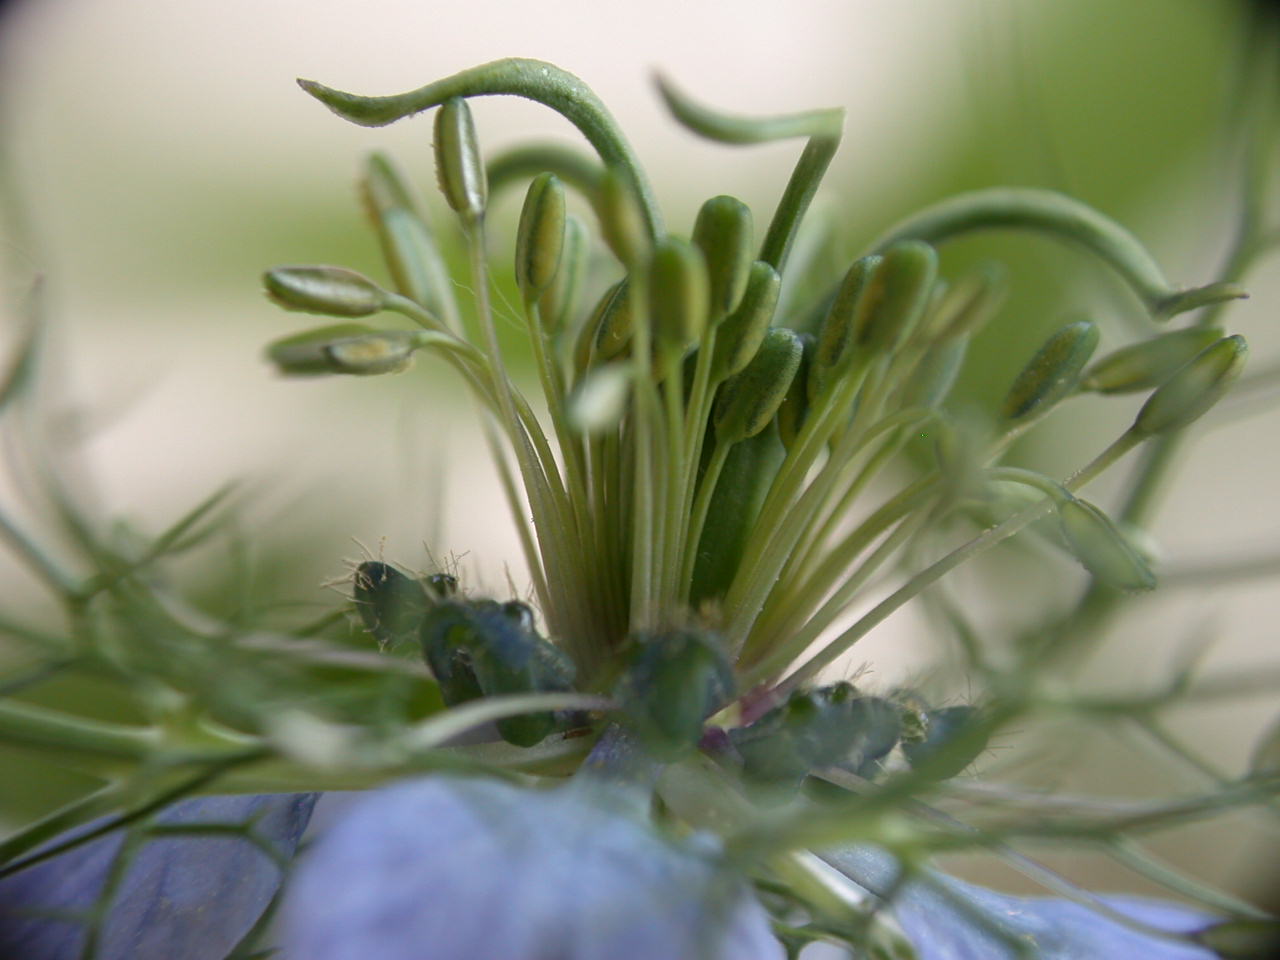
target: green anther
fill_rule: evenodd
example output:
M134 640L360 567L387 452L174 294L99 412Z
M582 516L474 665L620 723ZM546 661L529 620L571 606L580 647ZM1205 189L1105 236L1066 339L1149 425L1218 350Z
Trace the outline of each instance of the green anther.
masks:
M654 249L649 274L649 305L654 339L660 350L674 351L680 355L701 336L707 321L707 268L702 254L694 245L669 235L659 240Z
M1136 434L1148 436L1172 429L1184 427L1200 417L1216 404L1242 372L1248 351L1247 343L1242 336L1232 335L1219 340L1203 350L1154 391L1140 411L1132 428Z
M940 339L932 344L912 372L903 396L903 405L931 409L935 409L942 405L954 384L963 365L969 343L968 335Z
M565 238L566 217L564 188L558 178L548 172L533 179L527 192L518 227L515 260L515 276L520 289L526 300L533 301L551 286L561 261Z
M1023 422L1040 415L1071 394L1077 385L1080 373L1097 347L1099 334L1096 324L1083 320L1067 324L1052 335L1017 376L1001 408L1001 416L1010 424Z
M816 341L812 334L804 333L799 335L803 350L800 364L785 397L776 414L779 436L784 446L790 450L798 438L806 420L809 410L808 383Z
M332 341L323 348L335 372L356 375L376 375L400 372L408 368L413 352L421 346L430 334L423 332L397 331L378 331L370 334Z
M785 328L774 328L769 331L755 357L744 369L721 386L714 410L713 421L717 444L735 443L758 434L769 424L783 403L799 369L803 353L803 343L795 332Z
M933 335L941 339L956 338L975 333L984 327L1003 304L1007 291L1007 270L999 263L986 263L974 273L962 278L948 289L937 304L929 321Z
M705 257L708 280L710 310L713 317L726 316L737 307L746 290L753 257L753 222L750 209L739 200L722 194L703 203L695 222L692 240Z
M631 337L634 320L634 313L629 292L629 282L624 279L609 289L601 300L590 327L594 362L604 363L618 356L626 349ZM578 369L586 369L585 364Z
M587 234L585 224L578 218L571 215L566 218L563 248L559 266L551 282L539 299L539 306L544 328L549 334L555 335L568 329L571 319L577 311L585 280L585 267L587 259Z
M676 630L671 632L634 637L626 657L626 666L613 691L626 720L655 756L666 759L688 752L697 744L707 717L726 702L734 691L734 678L722 644L717 636L696 630Z
M342 317L367 317L385 309L387 293L369 278L355 271L335 266L278 266L266 272L263 280L268 296L279 305L287 309L317 314Z
M889 247L876 271L874 283L861 295L853 320L852 336L858 346L877 353L890 353L897 350L913 333L928 307L937 275L937 254L931 246L919 241L901 241Z
M1223 329L1212 326L1195 326L1164 334L1114 351L1093 364L1080 385L1085 389L1103 393L1130 393L1158 387L1199 353L1223 336Z
M763 261L756 261L750 266L745 289L735 310L721 321L717 328L712 367L712 380L718 382L737 373L745 367L756 353L774 317L781 287L781 279L775 268Z
M1105 584L1127 591L1146 591L1156 587L1156 579L1145 559L1106 515L1094 505L1080 499L1072 498L1058 502L1058 511L1063 533L1072 552L1093 576Z
M487 183L471 112L465 100L458 96L444 102L437 111L434 130L434 146L438 184L450 207L466 221L475 222L483 217L487 198Z
M375 561L365 561L358 566L354 575L352 599L365 629L376 638L381 647L386 647L417 637L423 618L432 603L422 583L403 574L386 563Z
M376 152L367 159L362 185L362 194L370 217L378 234L384 257L398 292L444 317L451 317L456 310L449 299L449 280L438 249L408 187L399 173L386 156Z
M267 359L277 367L281 373L292 376L302 376L330 374L335 372L333 363L327 351L328 346L334 342L377 333L375 329L364 324L350 323L340 323L312 329L276 340L268 345L265 351Z
M603 239L618 259L629 268L644 261L648 255L652 244L651 236L646 227L643 212L630 180L623 172L614 168L607 168L601 180L598 212Z
M877 255L857 259L847 272L823 321L819 331L808 383L808 395L811 403L816 402L847 367L854 353L855 333L858 323L859 314L870 308L871 303L878 300L881 286L876 277L883 259Z

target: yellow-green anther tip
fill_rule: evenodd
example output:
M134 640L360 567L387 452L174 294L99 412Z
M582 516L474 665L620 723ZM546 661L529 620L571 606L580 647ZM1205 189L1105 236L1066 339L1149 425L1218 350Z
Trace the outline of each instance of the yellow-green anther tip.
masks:
M451 208L464 218L475 220L483 215L487 199L487 182L471 111L463 98L453 98L442 104L437 111L434 128L436 168L439 187Z
M735 443L753 436L766 428L784 401L799 368L803 352L802 342L796 333L786 328L776 328L769 331L756 355L744 369L721 386L713 415L716 440L720 443Z
M1081 371L1096 349L1099 339L1099 331L1092 321L1083 320L1068 324L1053 334L1037 352L1016 378L1001 408L1001 416L1010 423L1016 423L1041 414L1069 395L1075 388Z
M1242 336L1232 335L1219 340L1203 350L1175 373L1151 395L1137 416L1132 430L1139 435L1149 435L1187 426L1216 404L1242 372L1248 351L1247 343Z
M707 267L710 308L714 315L726 315L736 307L744 295L752 266L753 222L750 210L743 202L731 196L721 195L710 199L703 204L696 219L692 239L694 244L703 251Z
M1063 533L1074 554L1097 580L1116 588L1128 591L1146 591L1156 587L1156 579L1147 563L1124 535L1102 511L1087 501L1072 498L1058 503L1058 511Z
M655 245L649 271L649 299L655 341L668 348L683 350L700 337L707 321L707 273L705 261L700 250L686 241L667 235Z
M369 316L384 309L386 292L371 280L358 272L340 266L283 266L267 271L262 278L268 297L278 304L288 309L324 315L355 318Z
M550 173L543 173L533 180L526 195L517 234L515 269L517 282L526 298L533 300L551 285L559 267L565 240L566 213L564 188L559 179Z
M325 345L324 350L337 372L364 376L400 372L408 368L413 352L419 346L415 333L404 331L382 331L366 335L337 340Z

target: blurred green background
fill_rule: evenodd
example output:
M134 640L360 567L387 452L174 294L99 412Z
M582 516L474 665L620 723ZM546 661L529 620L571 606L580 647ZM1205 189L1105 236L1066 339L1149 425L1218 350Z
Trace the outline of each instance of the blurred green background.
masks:
M699 142L666 119L648 80L657 67L705 103L749 114L843 105L849 112L845 138L814 212L834 225L845 262L882 228L918 207L963 189L1022 184L1064 190L1129 225L1177 283L1215 278L1237 222L1238 143L1230 136L1250 5L1226 0L1014 0L768 3L602 2L229 2L205 5L148 0L66 0L10 4L0 23L0 261L8 332L35 276L42 275L52 327L50 403L80 441L77 479L99 510L156 530L230 477L250 479L239 526L251 534L252 603L323 608L338 596L324 586L365 550L417 567L456 554L471 584L504 593L508 576L523 585L518 549L457 382L428 361L394 380L286 383L260 362L261 344L306 323L264 302L256 279L264 267L287 262L335 262L382 276L355 199L355 169L369 149L387 148L430 189L430 128L420 120L370 132L338 122L293 86L296 75L363 93L395 93L483 61L516 54L550 60L586 78L615 113L648 167L673 231L687 231L700 201L718 192L743 196L764 222L799 150L794 143L742 151ZM1104 326L1104 349L1127 342L1143 324L1139 307L1095 262L1042 240L1004 237L966 241L945 252L947 272L991 256L1008 262L1015 282L1008 305L971 351L960 389L968 402L991 406L1044 335L1070 315L1094 315ZM1277 464L1274 415L1258 414L1200 434L1154 530L1164 556L1179 563L1277 551L1280 515L1271 498ZM1196 637L1212 636L1208 666L1262 663L1274 654L1275 586L1262 580L1225 587L1168 592L1131 610L1092 669L1099 684L1156 680ZM1180 773L1136 763L1105 730L1028 731L1031 747L997 746L991 764L1067 790L1125 794L1186 787ZM1255 894L1273 880L1274 830L1243 816L1224 826L1179 833L1162 852L1201 875ZM1075 570L1053 569L1031 590L1007 556L994 577L960 575L991 630L1010 632L1036 615L1080 586ZM1018 457L1054 474L1075 467L1125 424L1124 411L1086 399L1059 414ZM1276 706L1274 697L1178 713L1175 724L1228 770L1238 771ZM28 757L0 752L0 827L21 821L79 786ZM913 676L937 654L921 619L903 616L857 650L878 684ZM568 124L533 104L493 99L475 107L483 145L492 150L533 137L577 143ZM1247 281L1254 298L1228 313L1228 327L1249 337L1258 369L1276 356L1277 271L1267 262ZM211 552L185 573L211 606L238 603L224 553ZM44 608L20 569L2 560L0 595L11 613L38 619ZM1062 852L1049 859L1082 881L1148 889L1095 859ZM508 260L517 201L509 197L495 212L495 253ZM1011 887L1017 879L968 863L974 875ZM55 687L48 698L85 694Z

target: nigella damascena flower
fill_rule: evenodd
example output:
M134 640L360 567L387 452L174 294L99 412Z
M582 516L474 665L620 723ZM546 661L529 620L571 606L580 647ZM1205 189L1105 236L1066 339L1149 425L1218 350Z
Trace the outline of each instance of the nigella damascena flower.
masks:
M291 960L422 960L473 960L477 958L584 960L655 960L659 958L704 958L708 960L767 960L784 956L764 911L740 879L721 867L714 844L667 839L631 812L608 787L591 780L549 790L526 790L493 780L435 777L398 784L361 799L300 861L284 904L285 954Z
M193 798L177 803L156 818L154 827L115 831L0 880L0 957L30 960L76 960L87 955L102 960L221 960L252 930L278 891L284 876L279 864L291 858L308 823L317 794L301 794ZM125 847L138 841L139 849L120 874L116 874ZM90 915L105 893L103 921L94 931ZM230 835L220 829L245 826L246 836Z

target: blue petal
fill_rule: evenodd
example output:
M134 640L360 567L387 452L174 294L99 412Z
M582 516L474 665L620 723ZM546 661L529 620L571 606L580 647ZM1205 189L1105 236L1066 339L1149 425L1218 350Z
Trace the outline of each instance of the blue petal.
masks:
M1005 938L1011 938L1034 948L1036 957L1058 960L1217 960L1213 951L1141 933L1076 903L1048 898L1024 898L1002 894L946 876L933 873L930 884L910 882L895 894L891 911L919 953L920 960L998 960L1014 956ZM1147 925L1174 933L1185 933L1203 929L1221 918L1171 903L1125 897L1104 898L1108 906ZM880 895L889 890L899 867L887 852L874 847L860 846L822 854L825 860L870 891Z
M399 784L359 799L299 863L283 907L286 956L302 960L474 960L485 957L506 960L641 960L691 958L710 960L768 960L783 956L763 910L740 881L716 866L715 857L693 843L678 845L661 838L651 827L581 783L546 791L524 790L496 781L436 777Z
M281 874L269 857L243 837L205 836L175 836L150 839L133 859L115 897L94 957L102 960L221 960L253 926L280 886ZM93 907L125 836L120 830L0 881L0 956L39 960L79 960L86 932L75 919L52 919L39 912L77 913ZM254 832L283 857L291 857L310 817L316 794L192 798L175 804L158 817L161 823L255 823Z

